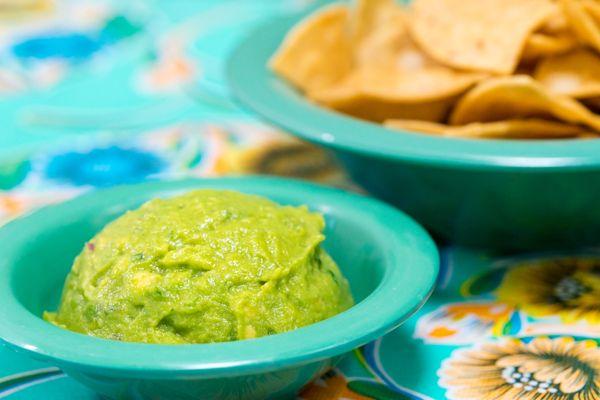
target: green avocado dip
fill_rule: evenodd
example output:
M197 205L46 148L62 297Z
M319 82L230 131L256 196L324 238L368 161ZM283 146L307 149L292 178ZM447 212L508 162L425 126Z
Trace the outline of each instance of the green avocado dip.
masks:
M60 305L56 313L45 312L44 318L59 327L94 336L122 341L173 344L221 342L252 338L284 332L323 320L349 308L353 303L348 284L335 263L322 247L324 220L320 214L311 212L305 207L282 206L264 198L232 191L198 190L174 198L151 200L136 210L128 212L108 225L84 246L66 280Z

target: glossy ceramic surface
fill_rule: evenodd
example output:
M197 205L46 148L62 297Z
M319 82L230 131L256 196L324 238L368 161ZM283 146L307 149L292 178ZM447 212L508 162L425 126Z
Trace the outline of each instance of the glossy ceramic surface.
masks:
M232 54L227 65L227 75L233 92L242 103L259 114L302 138L333 149L344 163L355 180L372 193L404 210L437 234L456 243L494 248L526 248L579 246L596 242L600 232L600 208L596 206L600 194L600 140L519 141L450 139L415 133L392 131L375 124L355 119L320 107L307 101L295 90L268 69L267 64L288 30L302 18L304 14L270 21L259 27L244 40Z
M63 204L48 207L9 224L0 230L0 274L0 337L11 346L58 366L71 376L102 394L114 398L152 399L156 398L185 399L243 398L248 399L281 398L293 396L299 388L331 366L345 353L382 335L397 326L420 307L430 294L438 271L438 254L434 244L423 229L405 215L384 204L363 196L296 181L267 178L228 178L147 183L94 192ZM52 326L41 319L42 311L56 308L64 279L75 256L86 242L107 223L126 211L153 197L163 197L202 187L233 189L262 195L284 204L307 204L312 209L324 213L327 222L325 246L349 279L357 304L349 310L328 320L287 333L253 340L217 344L172 346L125 343L100 339L78 334Z

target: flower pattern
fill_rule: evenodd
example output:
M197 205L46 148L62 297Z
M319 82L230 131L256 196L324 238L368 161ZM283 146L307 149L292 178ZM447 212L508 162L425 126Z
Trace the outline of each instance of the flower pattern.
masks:
M123 15L115 15L105 21L104 26L96 32L89 33L73 32L37 33L13 44L12 50L13 54L17 59L28 60L61 59L76 62L89 59L92 55L107 45L113 44L123 39L134 35L142 29Z
M513 314L513 308L505 304L494 302L467 302L465 303L450 303L420 318L415 331L415 336L424 339L428 343L451 344L469 344L480 338L491 336L495 333L503 333L503 326L510 321Z
M16 18L28 18L48 12L54 8L54 2L51 0L31 0L29 1L21 1L5 2L0 9L0 18L8 19L8 20Z
M472 348L456 350L449 359L444 362L439 373L441 386L447 389L447 398L454 400L511 400L515 399L534 400L600 400L600 350L596 341L590 340L577 341L570 337L562 337L554 339L538 336L529 342L513 339L496 342L488 342Z
M11 220L29 212L37 208L51 204L61 202L80 194L80 191L73 189L55 190L33 191L16 191L0 192L0 227Z
M600 336L600 255L590 252L577 255L566 255L524 256L497 261L492 265L485 268L460 286L460 294L470 300L453 303L446 302L420 318L414 335L426 342L450 345L470 344L477 339L506 336L569 335L594 338Z
M75 33L61 34L57 33L43 36L27 38L24 41L15 43L12 50L14 55L20 59L36 59L40 60L53 58L68 59L73 61L82 60L88 58L94 53L100 49L100 43L86 35Z
M108 61L112 64L118 61L114 56L113 46L136 36L143 32L144 28L139 19L141 11L129 6L118 6L109 0L104 0L92 2L66 1L57 2L48 0L34 0L22 2L10 2L0 10L0 16L12 22L3 26L3 40L0 44L0 94L12 94L22 92L28 89L49 89L62 80L69 77L72 68L102 58L101 63ZM35 14L39 14L39 18L32 18Z
M496 293L498 300L504 303L512 305L521 309L526 313L534 317L544 317L554 315L559 315L563 322L571 323L583 320L592 324L600 324L600 257L567 257L560 258L540 260L518 264L512 267L506 274Z
M102 148L97 148L87 152L70 152L58 155L51 159L46 168L46 176L51 179L79 186L90 185L96 187L104 187L121 184L138 182L162 171L164 167L164 161L155 154L135 149L128 149L114 146Z
M349 180L341 168L327 152L311 144L305 143L276 131L264 127L260 130L254 129L231 129L227 131L214 127L210 136L214 148L222 149L214 161L212 172L217 175L242 173L249 174L264 174L303 179L340 186L349 186Z

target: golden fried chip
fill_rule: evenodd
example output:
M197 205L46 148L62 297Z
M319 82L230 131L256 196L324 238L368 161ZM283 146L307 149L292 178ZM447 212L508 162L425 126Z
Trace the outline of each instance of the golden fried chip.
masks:
M279 49L270 62L271 68L303 90L312 90L331 85L343 78L352 68L352 59L350 41L346 31L349 11L346 7L339 5L334 5L321 10L310 16L290 31Z
M585 49L581 49L570 53L545 59L539 63L534 73L534 77L552 92L577 98L586 98L600 96L600 56L595 52Z
M577 137L589 134L586 130L578 126L557 122L538 119L516 119L514 120L508 120L482 123L476 122L461 126L451 126L443 124L416 120L386 120L384 125L391 128L454 137L477 138L531 139L550 138L564 138Z
M578 43L574 36L569 34L553 35L542 33L533 33L527 40L522 56L522 61L529 62L542 58L562 54L574 49L578 46Z
M439 121L445 118L457 95L462 93L477 82L487 76L487 74L457 71L439 64L421 52L414 44L408 35L404 11L392 0L359 0L355 10L350 19L351 35L353 39L353 51L356 68L344 79L337 84L309 91L308 96L317 102L339 111L378 122L388 118L415 118L433 121Z
M412 119L419 119L429 121L443 121L448 114L449 110L456 100L456 97L445 98L427 101L403 102L391 101L366 95L357 90L350 85L332 87L315 93L311 97L314 101L333 109L356 117L377 122L381 122L389 118Z
M592 97L594 98L583 99L582 102L590 109L594 112L600 114L600 97Z
M358 0L350 15L349 30L352 43L355 66L359 68L364 65L389 65L394 63L398 52L403 46L407 36L404 18L404 12L394 0Z
M441 67L433 67L408 74L401 74L386 70L376 69L363 71L361 78L363 94L392 101L412 102L417 101L431 101L437 99L448 98L461 93L485 77L481 75L460 73Z
M314 100L330 107L373 120L381 120L391 116L383 114L388 110L395 115L420 116L428 120L438 120L446 115L449 102L444 100L453 98L487 76L488 74L457 71L439 64L421 52L410 39L406 26L404 11L392 0L358 0L356 12L351 16L352 36L355 41L353 48L356 68L342 81L335 85L308 92L310 97ZM425 109L429 103L432 110ZM407 108L404 113L402 107Z
M564 53L579 47L579 42L569 27L568 21L561 6L554 2L552 4L552 12L539 28L529 36L525 44L521 57L521 61L527 62L536 61L541 58Z
M478 81L484 78L487 74L458 71L441 65L430 58L417 48L408 34L405 12L392 0L359 0L356 15L363 23L355 23L360 33L356 47L358 51L357 62L357 69L350 78L363 94L388 101L411 102L419 102L430 101L453 96L463 92Z
M551 35L563 34L569 30L569 24L561 6L556 3L552 3L552 11L548 18L544 21L543 25L539 28L539 32L544 34Z
M596 115L575 100L568 97L550 92L540 83L525 75L514 75L516 76L492 78L481 83L475 87L459 100L450 117L450 124L455 125L462 125L474 122L489 122L509 119L530 118L552 118L575 124L587 125L596 131L600 131L600 116Z
M392 129L396 129L406 131L418 132L439 135L445 135L451 127L442 123L432 122L420 120L408 119L389 119L384 121L384 126Z
M338 111L360 118L377 122L381 122L388 118L409 118L420 119L426 121L439 121L444 120L456 99L444 99L418 103L401 103L387 102L382 100L362 97L357 102L349 102L336 108Z
M319 104L356 117L383 123L389 127L450 137L519 139L597 137L600 133L600 116L589 110L600 106L600 55L583 48L583 43L600 51L600 0L414 0L408 10L400 6L396 0L354 0L354 7L334 5L313 14L290 32L271 62L272 68L304 91L307 97ZM515 75L489 78L491 74ZM581 99L585 106L573 98Z
M424 102L453 97L462 93L477 82L486 77L486 74L472 73L465 73L449 69L445 67L432 65L424 68L412 70L398 67L364 67L351 73L341 85L354 89L358 94L391 102L409 103ZM322 91L316 91L310 94L316 100L323 99ZM345 93L352 93L348 89Z
M596 0L581 0L584 6L584 7L591 17L595 20L596 24L600 24L600 1Z
M561 0L560 3L569 22L570 27L581 42L590 46L600 52L600 21L595 18L593 12L589 12L589 6L586 6L585 2L578 0Z
M484 71L501 74L511 74L515 69L528 37L550 17L555 9L550 0L415 0L411 6L412 13L409 19L410 32L417 43L426 53L441 63L457 68L471 70Z

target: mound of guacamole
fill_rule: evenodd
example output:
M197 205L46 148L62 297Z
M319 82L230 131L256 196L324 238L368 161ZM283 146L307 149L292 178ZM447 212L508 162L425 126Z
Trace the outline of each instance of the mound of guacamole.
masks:
M108 225L84 246L67 278L58 312L46 312L43 318L59 327L98 337L131 342L174 344L222 342L252 338L284 332L328 318L349 308L353 303L348 284L335 263L322 247L324 223L323 217L302 207L282 206L264 198L232 191L210 190L197 190L175 198L151 200L136 210L128 212Z

